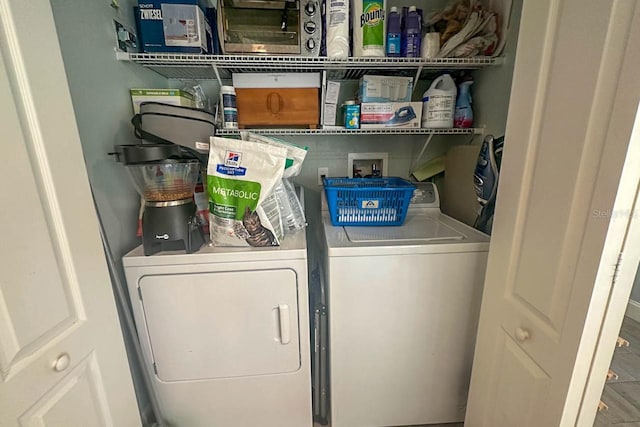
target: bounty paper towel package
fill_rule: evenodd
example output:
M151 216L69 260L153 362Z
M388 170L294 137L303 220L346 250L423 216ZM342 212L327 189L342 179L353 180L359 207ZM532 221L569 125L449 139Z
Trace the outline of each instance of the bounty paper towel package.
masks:
M385 56L386 21L385 0L355 0L352 2L353 20L353 56L358 57L366 56L381 57Z

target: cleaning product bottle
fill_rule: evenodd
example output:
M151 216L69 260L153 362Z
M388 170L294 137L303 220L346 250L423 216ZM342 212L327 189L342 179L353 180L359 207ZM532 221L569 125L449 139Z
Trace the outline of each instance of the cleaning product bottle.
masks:
M449 74L443 74L434 80L428 90L423 94L422 128L452 128L454 124L454 114L455 110L457 89L455 83Z
M395 6L391 8L387 18L386 50L386 57L401 57L401 39L402 33L401 22L401 17Z
M353 45L354 57L362 56L385 57L385 0L355 0L353 3L354 8L353 37Z
M220 97L222 101L223 113L223 127L226 129L238 129L238 115L236 101L236 94L234 86L221 86L220 91Z
M420 15L415 6L410 6L406 17L402 42L402 56L413 58L419 58L421 53L421 22L422 20Z
M424 34L421 44L421 58L435 58L438 56L440 48L440 33L435 31L433 27Z
M454 127L459 128L470 128L473 124L473 112L471 106L472 101L470 93L470 87L473 83L472 79L459 84L458 89L459 87L454 117Z

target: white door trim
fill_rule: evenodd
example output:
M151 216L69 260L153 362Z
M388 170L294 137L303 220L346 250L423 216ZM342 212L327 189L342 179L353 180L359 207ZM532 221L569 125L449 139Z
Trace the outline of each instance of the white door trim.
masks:
M609 278L610 287L603 285L594 289L594 301L599 298L601 302L593 301L589 308L588 319L592 311L604 308L599 327L593 329L593 334L597 334L597 341L590 361L590 365L574 426L592 427L597 413L597 408L605 382L606 372L609 368L622 322L629 300L628 300L638 268L638 260L640 256L640 247L637 243L640 239L640 168L636 165L640 164L640 107L636 112L635 120L622 173L618 197L623 199L622 204L628 205L629 198L633 196L633 205L628 209L615 209L612 213L612 226L615 226L615 216L621 217L622 221L628 220L621 251L613 272L613 277ZM617 199L615 206L619 204ZM576 392L574 398L578 397ZM599 294L600 289L603 293Z

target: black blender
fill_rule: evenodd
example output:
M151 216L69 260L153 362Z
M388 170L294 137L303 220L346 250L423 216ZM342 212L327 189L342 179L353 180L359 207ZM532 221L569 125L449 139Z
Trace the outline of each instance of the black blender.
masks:
M144 209L142 219L142 231L144 254L149 255L168 250L185 250L188 254L196 251L206 242L200 222L196 214L196 207L193 197L200 170L200 160L192 158L185 158L184 153L178 145L168 144L138 144L116 146L116 159L125 165L137 191L144 200Z

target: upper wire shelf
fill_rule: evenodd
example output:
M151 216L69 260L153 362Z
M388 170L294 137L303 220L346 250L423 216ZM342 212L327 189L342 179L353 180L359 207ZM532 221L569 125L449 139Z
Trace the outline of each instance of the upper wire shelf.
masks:
M503 58L485 57L459 58L385 58L363 57L340 59L321 57L284 56L205 55L170 53L134 53L116 52L119 60L132 61L151 69L168 78L201 80L208 79L230 79L233 73L276 71L289 72L312 72L327 71L328 78L337 79L358 79L371 70L376 70L399 75L410 75L419 78L423 72L430 70L465 69L474 69L503 63Z
M245 131L265 135L286 135L299 136L322 135L365 135L388 134L417 135L427 135L432 134L443 135L482 134L485 128L461 128L439 129L417 128L399 128L387 127L389 128L365 129L324 128L318 129L278 129L274 128L266 129L216 129L216 135L221 136L239 135L240 131Z

